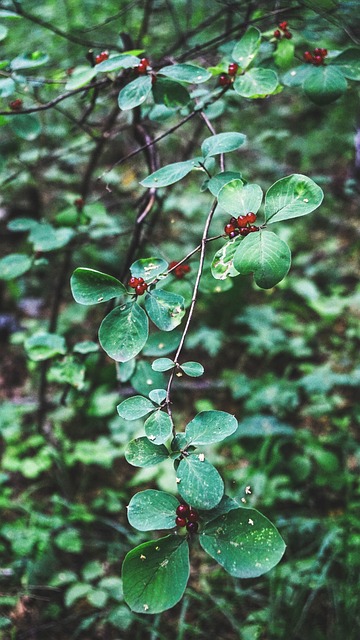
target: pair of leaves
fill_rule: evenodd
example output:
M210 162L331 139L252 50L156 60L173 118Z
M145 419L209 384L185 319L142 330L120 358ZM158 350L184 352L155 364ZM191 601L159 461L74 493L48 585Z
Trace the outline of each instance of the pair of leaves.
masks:
M237 508L231 504L229 510L206 524L199 537L200 543L204 550L233 576L245 578L257 577L270 570L280 561L285 549L285 545L280 535L272 523L255 509ZM186 537L169 535L159 539L144 543L129 552L125 558L122 570L124 597L126 602L133 611L150 614L159 613L174 606L183 596L188 580L190 571L189 556L189 546ZM173 497L163 492L147 491L139 494L133 498L129 506L129 519L139 525L142 518L145 527L150 526L148 513L154 513L155 522L174 526L175 511L178 501ZM160 515L161 508L164 508L164 517Z
M187 375L191 377L199 377L204 374L204 369L202 365L197 362L190 361L182 364L180 368ZM175 362L169 358L157 358L152 364L152 369L155 371L160 371L162 372L167 371L175 367Z
M119 416L127 420L136 420L150 413L150 415L145 422L144 427L147 438L151 444L162 445L168 440L172 433L172 423L168 414L163 411L150 400L142 396L132 396L134 397L128 398L118 405L117 409ZM153 464L153 450L150 446L149 452L144 445L143 440L138 444L139 451L136 445L129 449L129 456L133 455L133 460L132 464L136 464L136 466L150 466L149 463Z

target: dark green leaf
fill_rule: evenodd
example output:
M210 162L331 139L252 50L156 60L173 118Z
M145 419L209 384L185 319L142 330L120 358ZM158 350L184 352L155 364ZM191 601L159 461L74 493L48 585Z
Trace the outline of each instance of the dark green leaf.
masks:
M220 154L230 152L236 150L246 142L246 136L243 134L235 132L227 132L214 135L204 140L201 146L201 150L204 157L214 156Z
M224 492L224 484L222 479L218 472L213 465L206 461L203 454L196 455L192 454L182 458L176 472L178 485L178 490L183 499L189 504L196 508L206 510L214 508L220 501Z
M124 68L131 68L135 67L139 64L140 60L137 56L131 55L125 53L113 56L112 56L100 63L95 66L96 73L109 72Z
M152 88L152 80L150 75L146 75L144 76L140 76L126 85L120 92L118 98L119 109L126 110L132 109L142 104L146 100L150 93Z
M152 88L153 97L156 104L164 105L169 108L174 108L187 105L190 100L190 96L187 90L179 83L169 79L158 77Z
M220 442L226 437L235 432L238 426L238 423L234 415L221 411L209 410L211 411L203 411L196 415L186 426L185 433L188 443L196 446L201 445L205 445Z
M309 214L311 212L321 205L323 198L323 191L315 182L306 176L299 174L294 174L279 180L272 185L266 193L265 202L265 219L268 224Z
M199 166L199 162L203 160L203 158L196 158L189 160L170 164L156 171L140 182L141 185L145 187L164 187L175 183L183 178L195 168Z
M138 393L148 396L152 390L164 388L166 384L164 375L162 372L154 371L149 363L144 360L141 360L137 363L135 372L131 378L131 384Z
M328 104L338 99L347 90L347 82L340 70L332 66L326 66L312 67L311 72L307 76L304 82L303 87L304 91L311 101L320 106Z
M172 434L172 421L167 413L159 410L156 410L145 422L144 427L145 433L148 439L152 442L156 444L164 444L169 438Z
M125 458L132 466L145 467L152 466L161 462L168 458L169 454L167 448L163 445L157 445L151 442L146 436L134 439L129 442L125 452Z
M353 80L360 80L360 48L349 48L336 57L331 59L331 64L336 66L342 73L346 78Z
M169 354L175 351L179 344L181 338L181 334L177 331L167 332L158 331L150 335L145 347L144 346L143 354L147 356L151 356L155 357Z
M256 55L260 46L261 38L261 34L259 30L254 27L250 27L241 39L235 46L232 53L232 58L243 70L247 68L252 62Z
M167 271L168 267L168 263L164 259L155 257L140 259L133 263L130 268L132 276L137 277L142 277L147 283L153 280L163 273Z
M145 531L165 529L170 529L175 527L176 510L179 504L177 498L170 494L163 491L149 489L138 493L133 496L128 506L127 514L130 525L141 531Z
M263 195L261 187L256 184L249 184L243 185L242 180L234 180L224 185L220 190L218 196L219 207L220 206L229 213L236 216L251 212L257 213L262 201Z
M32 261L30 257L25 254L14 253L4 257L5 258L0 259L0 279L5 280L10 280L19 277L30 269L32 265Z
M282 77L282 83L286 86L292 87L299 86L303 85L303 84L306 79L311 73L313 67L308 64L302 64L297 67L286 72Z
M163 538L144 543L129 552L126 556L123 564L122 571L124 598L129 607L135 612L152 614L159 613L172 607L181 599L185 590L189 576L189 548L185 537L170 535Z
M224 171L212 177L207 183L207 187L212 194L217 197L219 192L224 185L234 180L240 180L242 175L238 172L230 171Z
M81 87L90 83L95 76L97 72L96 66L92 67L83 65L75 68L71 73L70 77L65 86L65 91L71 91Z
M101 303L117 297L126 293L126 289L119 280L110 275L88 268L77 268L74 272L70 281L72 294L76 302L85 305L89 305Z
M272 69L255 68L248 71L244 74L237 77L233 85L235 92L243 97L250 98L263 98L273 93L277 89L278 83L278 78L276 73Z
M161 68L158 73L178 81L188 83L195 84L199 84L206 81L212 77L210 73L207 70L195 65L189 64L174 64Z
M264 516L254 509L238 508L230 511L207 524L200 536L200 543L204 550L233 576L243 578L252 578L260 576L274 567L281 559L285 550L284 542L274 525Z
M197 362L190 361L182 364L181 367L182 371L187 375L191 377L198 377L204 374L204 368L201 364Z
M253 273L256 284L260 287L265 289L272 288L285 277L289 270L291 263L291 254L288 245L275 234L265 230L261 230L258 232L252 233L245 237L243 241L238 248L234 257L234 266L241 275L245 275Z
M13 117L10 121L10 125L15 134L19 137L28 141L35 140L41 132L42 129L40 121L36 114L20 114Z
M278 42L276 49L274 53L274 59L275 63L279 68L283 69L287 69L292 63L294 59L294 54L295 48L294 44L287 39L283 39Z
M166 331L170 331L179 325L185 313L184 302L185 302L183 297L178 295L158 288L147 295L145 301L145 307L148 314L153 323L160 329Z
M99 329L99 340L102 347L108 355L116 361L121 362L125 362L136 356L141 350L145 344L148 336L148 319L143 309L137 303L129 302L116 308L107 315L102 322Z
M121 403L117 407L117 411L120 416L121 417L127 420L136 420L146 415L150 412L155 410L156 408L151 401L142 396L133 396L126 399Z

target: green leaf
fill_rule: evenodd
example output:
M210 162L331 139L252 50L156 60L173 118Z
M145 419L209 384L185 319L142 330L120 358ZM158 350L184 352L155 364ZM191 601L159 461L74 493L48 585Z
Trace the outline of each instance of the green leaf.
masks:
M165 529L170 529L175 527L176 510L179 505L179 502L176 497L163 491L149 489L137 493L131 499L127 509L128 520L131 526L141 531L145 531Z
M276 89L278 85L278 78L276 73L272 69L255 68L250 70L243 75L237 76L233 84L234 89L237 94L243 97L250 98L263 98L273 93Z
M233 576L241 578L255 578L265 573L274 567L281 559L285 550L285 543L272 523L255 509L239 508L230 511L207 524L199 537L202 548L228 572Z
M109 72L124 68L131 68L135 67L139 64L140 60L137 56L126 54L120 54L118 55L112 56L100 63L95 66L96 73Z
M159 405L165 400L167 393L165 389L159 389L153 389L149 392L149 396L150 400Z
M222 479L218 472L213 465L206 461L203 454L196 455L192 454L182 458L176 472L177 476L178 490L182 498L189 504L196 508L206 510L214 508L220 501L224 493L224 484Z
M105 317L100 326L99 331L99 340L102 347L108 355L116 361L121 362L125 362L136 356L141 350L145 344L148 336L148 320L145 312L137 303L129 302L114 309Z
M95 342L90 340L86 340L86 341L79 342L74 345L73 349L74 353L79 353L85 355L96 352L99 350L99 345Z
M181 333L177 331L168 332L158 331L150 335L145 347L144 346L143 354L147 356L151 356L155 357L169 354L175 351L179 344L181 337Z
M65 91L71 91L77 89L90 83L95 76L97 72L96 66L92 67L82 65L75 68L72 72L65 86Z
M189 561L189 548L185 537L170 535L163 538L144 543L129 552L126 556L123 564L122 571L124 598L131 610L141 613L154 614L164 611L174 606L182 597L186 587L190 572Z
M286 86L293 87L298 86L302 86L307 77L310 75L313 67L308 64L303 64L298 66L294 69L287 71L282 77L282 83Z
M204 368L200 363L192 361L184 362L181 366L182 371L187 375L191 377L200 377L204 372Z
M6 37L8 33L8 28L3 25L0 25L0 41L4 40Z
M208 411L203 411L196 415L187 425L185 431L186 438L188 443L195 446L202 445L206 445L222 441L226 437L235 432L238 426L238 422L234 416L228 413L221 411L212 410Z
M199 166L199 161L203 161L203 158L196 158L186 161L173 163L165 166L151 174L139 183L145 187L164 187L175 183L183 178L196 167Z
M28 141L35 140L41 132L42 129L40 121L37 115L33 114L20 114L13 117L10 121L10 125L14 133L19 137Z
M118 104L120 109L125 110L132 109L142 104L146 100L150 93L152 88L152 80L150 75L146 75L144 76L140 76L125 86L120 92L118 96Z
M34 249L36 251L49 252L61 248L67 244L74 237L74 232L72 229L63 227L55 229L51 224L45 222L32 224L30 228L29 241L33 243Z
M147 282L154 280L156 278L163 273L167 271L168 267L168 263L162 258L151 257L149 258L139 259L131 265L130 269L132 276L137 277L141 277Z
M26 254L22 254L14 253L4 257L5 258L0 259L0 279L5 280L10 280L19 277L30 269L32 265L32 261L30 257Z
M140 395L148 396L152 390L164 388L166 384L164 374L153 370L150 363L143 360L141 360L137 363L135 372L131 378L131 383L134 388Z
M169 79L158 77L152 86L152 90L154 101L157 104L164 105L169 108L174 108L187 105L190 100L190 96L187 90L180 84Z
M339 98L347 89L347 82L340 70L332 66L325 66L313 67L303 83L303 90L310 100L316 104L321 106L331 103Z
M279 68L283 69L287 69L292 63L294 59L294 54L295 48L294 44L287 39L283 39L278 42L276 49L274 53L274 59L275 63Z
M215 197L217 197L222 187L226 184L234 180L241 180L241 175L239 172L229 171L224 171L214 176L208 181L206 186Z
M243 241L238 248L234 257L234 266L241 275L245 275L253 273L256 284L260 287L265 289L272 288L285 277L289 270L291 263L291 254L288 245L275 234L265 230L261 230L258 232L252 233L245 237Z
M179 325L185 313L184 305L185 301L183 297L179 295L161 289L157 289L148 294L145 299L145 308L152 322L161 330L170 331Z
M45 53L38 51L34 52L29 54L25 53L18 56L12 60L11 65L11 69L14 70L33 68L44 65L49 60L49 56Z
M174 366L174 361L169 358L159 358L155 360L154 360L151 366L154 371L166 371L172 369Z
M146 436L140 437L130 441L125 451L125 457L128 463L134 466L143 467L153 466L163 461L169 457L168 449L163 445L157 445L151 442Z
M70 527L61 531L55 538L55 543L57 547L67 552L74 553L78 553L82 550L83 546L83 541L78 530L72 527Z
M60 354L62 355L66 353L66 345L64 337L53 333L42 332L42 333L35 334L26 339L24 345L28 355L31 360L38 361L46 360Z
M227 133L222 133L206 138L201 145L201 150L204 157L208 157L233 151L242 146L246 140L246 136L243 134L235 132L225 132Z
M148 439L152 442L156 444L164 444L169 438L172 434L172 422L168 414L162 411L157 410L146 420L144 425L145 433Z
M94 589L88 593L87 598L88 602L94 606L100 609L102 609L105 605L107 601L109 596L107 592L101 589Z
M232 57L235 62L238 63L242 70L246 69L250 65L259 49L261 41L261 34L259 30L254 27L250 27L241 39L235 46L232 52Z
M243 185L242 180L234 180L224 185L220 190L218 196L218 200L219 206L231 214L236 216L251 212L257 213L262 201L263 195L261 187L256 184L249 184Z
M360 80L360 48L349 48L336 57L331 59L331 65L339 69L346 78L353 80Z
M237 236L224 244L222 248L218 250L214 256L211 266L211 272L214 278L218 280L224 280L229 277L233 277L239 275L238 271L234 267L233 262L235 254L239 245L243 239L241 236Z
M79 390L80 390L84 387L85 379L85 366L77 361L73 356L69 355L59 362L55 362L50 369L48 375L49 380L57 382L61 384L67 383Z
M2 78L4 79L0 79L0 98L4 98L8 97L14 93L16 86L15 82L10 78Z
M72 294L76 302L85 305L89 305L101 303L117 297L126 293L126 289L119 280L112 276L93 269L85 268L77 268L72 275L70 282Z
M155 410L156 408L152 402L146 398L138 395L139 396L133 396L124 400L124 401L117 406L117 411L120 417L130 421L132 420L136 420L146 415L150 412Z
M25 218L16 218L8 223L7 228L15 232L29 231L35 227L36 227L40 224L32 218L28 218L24 217Z
M201 514L202 520L207 523L219 517L220 516L225 514L234 509L238 509L240 505L233 499L224 494L220 502L215 508L205 512Z
M323 191L315 182L306 176L299 174L294 174L279 180L272 185L266 193L265 202L265 219L268 224L309 214L318 207L319 207L323 199Z
M76 601L87 596L87 595L92 589L90 584L81 583L77 583L68 588L66 592L64 598L66 606L70 608Z
M174 64L161 68L157 73L173 79L179 82L194 84L199 84L208 80L213 76L207 70L201 67L195 65L189 64Z

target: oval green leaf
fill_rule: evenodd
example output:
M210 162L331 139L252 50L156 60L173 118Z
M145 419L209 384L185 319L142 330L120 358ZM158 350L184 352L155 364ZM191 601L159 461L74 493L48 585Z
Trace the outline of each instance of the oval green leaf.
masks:
M38 51L34 52L29 54L25 53L18 56L12 60L11 65L11 69L14 70L33 68L44 65L49 60L49 56L45 53Z
M227 132L214 135L205 139L201 146L201 150L204 157L208 157L236 150L242 146L246 140L246 136L243 134L235 132Z
M175 527L176 508L180 505L176 497L163 491L149 489L144 491L139 492L133 496L127 508L127 514L130 525L140 531L145 531L165 529L170 529Z
M43 361L58 355L64 355L66 352L66 345L64 337L57 334L44 332L33 335L26 339L24 344L27 354L32 361Z
M276 73L272 69L254 68L244 74L237 77L233 85L235 92L239 95L243 97L256 99L257 98L263 98L273 93L276 89L278 85L278 78Z
M347 90L347 82L344 76L340 70L332 66L325 66L313 67L303 83L303 89L305 93L311 101L320 106L322 106L333 102L339 98Z
M124 68L133 68L139 64L140 60L137 56L126 54L121 54L110 57L106 60L100 63L95 66L96 73L109 72Z
M195 84L199 84L204 82L208 80L212 77L210 73L205 69L195 65L184 63L186 64L177 64L171 65L164 67L157 72L157 73L165 76L177 81L186 83Z
M242 180L234 180L224 185L220 190L218 196L218 202L221 207L229 213L236 216L251 212L257 213L257 212L261 205L263 194L261 187L256 184L249 184L243 185Z
M125 110L132 109L142 104L147 98L151 92L152 84L151 75L146 75L144 76L140 76L125 86L120 92L118 96L118 104L120 109Z
M141 544L126 555L122 569L124 600L133 611L148 614L156 614L173 607L182 597L186 587L190 572L189 559L189 548L185 537L171 535Z
M173 368L175 364L174 361L169 358L159 358L155 360L154 360L151 366L154 371L165 371L169 370Z
M262 575L279 563L285 551L285 544L275 526L264 516L255 509L239 508L230 511L207 524L200 536L200 543L203 549L229 573L233 576L241 578L254 578Z
M10 280L19 277L30 269L32 265L32 261L30 257L25 254L15 253L4 257L0 261L0 279L5 280Z
M92 67L87 66L83 65L75 68L72 72L68 81L65 86L65 90L70 91L74 90L83 86L91 82L91 81L95 76L97 72L96 66Z
M224 484L220 475L213 465L205 460L203 454L197 455L191 454L182 458L176 472L177 476L178 490L182 498L189 504L196 508L206 510L214 508L220 501L224 493Z
M212 194L216 197L218 196L219 192L224 185L234 180L241 180L241 174L238 172L230 171L226 171L218 174L214 176L208 181L206 186Z
M246 275L253 273L256 284L260 287L266 289L271 288L281 281L285 277L289 270L291 263L291 253L288 245L275 234L261 229L260 232L252 233L246 237L238 248L234 257L234 265L240 275Z
M164 105L169 108L174 108L187 105L190 100L190 95L184 86L172 80L165 78L160 78L160 76L152 86L152 90L154 101L157 105Z
M35 140L41 132L42 129L40 121L37 115L33 114L20 114L13 117L10 122L10 125L14 133L19 137L28 141Z
M186 438L188 443L195 446L204 445L220 442L226 437L235 432L238 426L238 422L234 416L226 412L213 410L208 411L203 411L196 415L186 427L185 432Z
M191 377L200 377L204 372L204 368L200 363L192 361L184 362L181 366L182 371L187 375Z
M319 207L323 199L323 191L315 182L306 176L299 174L294 174L279 180L272 185L267 192L265 198L265 219L268 224L309 214L318 207Z
M146 398L138 395L139 396L133 396L124 400L124 401L117 406L117 411L120 417L130 421L132 420L136 420L146 415L150 412L156 409L152 402Z
M165 389L160 388L158 389L154 389L149 392L149 396L150 400L159 405L165 400L167 393Z
M131 265L130 270L132 276L137 277L142 277L147 283L153 280L163 273L167 271L168 267L168 263L162 258L151 257L149 258L139 259Z
M190 160L170 164L156 171L140 182L141 185L145 187L164 187L175 183L183 178L195 168L193 167L199 166L199 161L203 161L203 158L195 158Z
M336 66L342 73L346 78L353 80L360 80L360 48L354 48L350 48L344 51L336 57L331 59L332 66Z
M250 27L241 39L235 46L232 52L232 58L243 70L247 68L251 63L255 57L258 50L260 46L261 40L261 34L259 30L255 27Z
M164 444L169 438L172 434L172 423L170 418L168 414L162 411L156 410L145 422L144 427L145 433L148 439L155 444Z
M145 308L152 322L161 330L170 331L179 325L185 313L185 301L182 296L160 289L153 291L146 296L145 303Z
M102 347L108 355L116 361L121 362L125 362L136 356L141 350L145 344L148 336L148 320L145 312L137 303L129 302L114 309L105 317L100 326L99 331L99 340Z
M87 268L77 268L71 277L70 284L73 297L78 304L89 305L96 304L110 300L126 293L126 289L119 280L112 276L99 271Z
M157 445L151 442L147 437L143 436L130 441L125 451L125 457L128 463L134 466L141 467L145 467L152 466L161 462L168 458L169 454L167 448L163 445Z

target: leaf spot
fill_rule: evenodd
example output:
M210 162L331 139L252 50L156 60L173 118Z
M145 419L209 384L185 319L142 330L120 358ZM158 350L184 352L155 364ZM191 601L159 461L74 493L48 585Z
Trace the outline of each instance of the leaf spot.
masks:
M253 493L251 491L251 487L249 486L247 486L245 490L245 494L249 495L249 494Z
M146 556L142 554L141 553L140 558L142 561L146 559Z
M143 604L144 611L148 611L149 609L149 605L147 604Z
M179 484L181 481L181 479L177 477L176 479L176 483Z
M168 559L164 559L160 564L161 567L166 567L169 561Z
M148 438L151 442L152 441L156 440L156 436L155 435L152 435L148 436Z
M304 198L303 201L303 202L308 203L309 201L309 199L308 198Z
M102 300L104 299L103 296L99 296L101 297L98 297L97 301L98 299L98 302L104 301Z
M241 498L241 502L244 503L246 503L246 499L245 498Z
M205 455L202 453L201 453L198 455L199 461L203 462L205 459Z
M217 554L221 554L221 550L219 550L221 549L217 550Z
M298 73L295 71L291 71L290 74L292 76L294 76Z
M254 525L254 521L253 520L249 518L248 523L248 524L253 525Z

